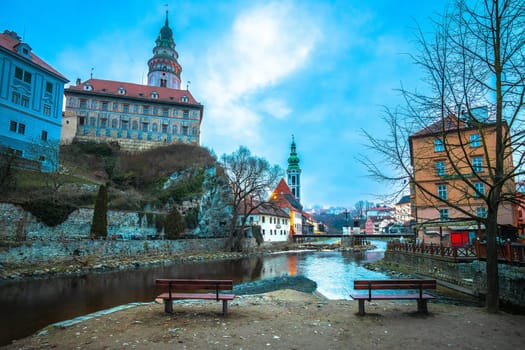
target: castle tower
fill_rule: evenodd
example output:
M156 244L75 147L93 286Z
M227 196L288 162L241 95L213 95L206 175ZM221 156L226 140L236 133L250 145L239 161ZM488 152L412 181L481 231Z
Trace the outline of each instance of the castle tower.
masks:
M296 145L294 140L294 136L292 135L291 151L288 159L287 178L287 183L290 189L298 201L300 202L300 178L301 170L299 166L300 159L297 155L296 149Z
M153 56L148 62L149 71L148 74L148 86L154 86L165 87L175 89L180 89L181 81L180 75L182 70L181 65L177 62L178 54L175 48L176 44L173 38L173 33L168 22L168 11L166 11L166 17L165 24L161 29L159 35L155 41L156 45L153 50Z

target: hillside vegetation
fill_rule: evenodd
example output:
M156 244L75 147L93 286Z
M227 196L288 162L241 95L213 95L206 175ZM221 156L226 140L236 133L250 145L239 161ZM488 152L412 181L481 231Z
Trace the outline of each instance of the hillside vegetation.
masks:
M76 143L60 147L60 170L53 173L47 173L18 169L11 169L10 179L0 191L0 201L17 203L27 207L45 207L46 203L67 208L60 211L67 213L77 207L93 207L100 184L108 185L108 209L142 210L146 207L161 210L167 206L179 203L199 195L202 189L203 170L215 164L215 157L206 149L197 146L181 144L167 146L135 154L121 151L117 145L102 143Z

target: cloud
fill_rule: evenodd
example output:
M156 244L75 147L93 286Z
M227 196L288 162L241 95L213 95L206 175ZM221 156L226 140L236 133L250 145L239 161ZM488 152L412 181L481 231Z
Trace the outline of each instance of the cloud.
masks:
M260 124L263 119L259 113L269 114L277 118L284 118L292 112L287 103L265 93L267 88L277 84L306 67L309 57L321 35L311 15L303 9L294 7L293 3L272 2L264 5L257 5L242 12L237 15L226 33L216 39L215 44L207 50L206 63L202 70L197 72L200 85L196 93L205 105L205 121L203 125L203 140L207 138L207 142L212 143L220 139L222 144L225 137L229 138L229 143L245 144L248 139L252 144L261 142Z

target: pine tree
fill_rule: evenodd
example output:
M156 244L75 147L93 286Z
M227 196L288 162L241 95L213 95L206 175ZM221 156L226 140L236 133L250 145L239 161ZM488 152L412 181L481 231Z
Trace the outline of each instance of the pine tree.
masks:
M107 189L105 185L100 185L99 189L95 204L92 223L91 228L91 239L99 238L103 238L107 237L107 214L108 208Z

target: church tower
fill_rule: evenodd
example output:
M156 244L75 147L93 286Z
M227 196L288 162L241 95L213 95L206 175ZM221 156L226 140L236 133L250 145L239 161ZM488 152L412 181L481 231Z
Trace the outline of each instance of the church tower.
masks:
M166 17L165 24L161 29L159 35L155 41L156 45L153 50L153 56L148 62L149 71L148 74L148 86L154 86L165 87L175 89L180 89L181 81L180 77L182 68L178 61L178 54L175 48L176 44L173 38L173 33L168 22L168 11L166 11Z
M290 189L298 201L300 202L300 178L301 170L299 166L300 159L297 155L296 149L296 145L294 140L294 136L292 135L291 151L288 159L287 178L287 183Z

